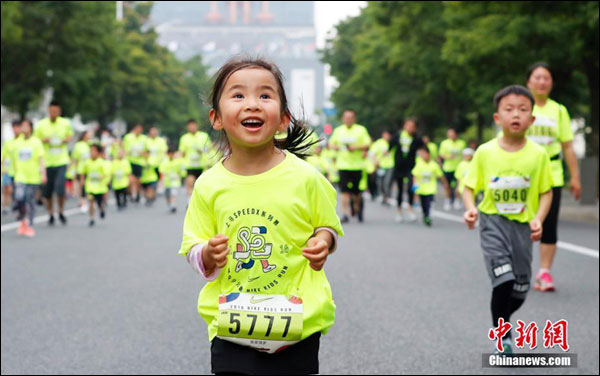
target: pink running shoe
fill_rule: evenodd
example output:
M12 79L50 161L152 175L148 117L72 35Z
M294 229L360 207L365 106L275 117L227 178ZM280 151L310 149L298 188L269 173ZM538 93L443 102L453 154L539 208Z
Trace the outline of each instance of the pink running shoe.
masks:
M539 273L536 277L536 282L533 289L543 292L550 292L555 291L555 287L553 283L553 278L549 272L545 272L543 273Z
M30 237L28 238L33 238L35 236L35 232L33 228L34 227L28 226L27 227L25 231L25 236Z
M26 222L25 221L21 221L21 222L20 226L19 226L17 231L18 235L25 235L27 228Z

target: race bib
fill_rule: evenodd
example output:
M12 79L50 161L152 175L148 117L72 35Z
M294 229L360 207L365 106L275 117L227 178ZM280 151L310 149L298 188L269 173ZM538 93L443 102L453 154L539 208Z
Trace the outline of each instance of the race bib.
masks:
M194 153L190 153L189 157L190 161L195 162L199 162L201 158L201 157L198 153L192 152Z
M260 351L272 354L284 348L300 341L303 328L303 304L300 298L293 296L238 293L232 293L219 296L219 311L217 337L241 345L250 347Z
M422 173L420 177L421 183L427 183L431 182L432 178L432 173L427 171L426 171Z
M174 172L170 174L170 179L173 181L178 181L180 179L180 175Z
M88 152L82 152L80 156L80 160L86 160L90 158L90 153Z
M557 135L556 123L553 119L545 117L539 117L541 118L536 118L535 122L529 129L527 133L527 137L531 140L540 145L546 146L551 145L556 141L556 133Z
M345 136L347 137L341 137L340 140L341 143L344 144L348 145L353 144L357 142L357 138L355 137L349 136Z
M63 148L59 147L60 148L50 148L49 150L49 154L54 155L58 155L62 153L63 152Z
M90 172L88 175L91 183L97 183L101 182L102 176L100 172Z
M30 149L20 149L18 154L19 158L19 160L24 162L28 161L32 158L33 154L32 150Z
M50 145L54 146L58 146L62 144L62 139L57 137L54 137L50 138Z
M500 214L519 214L525 212L528 192L530 185L530 181L529 177L515 176L506 176L502 177L496 177L491 180L489 188L492 195L495 206Z
M122 171L115 171L114 176L117 179L122 179L124 176L124 172Z

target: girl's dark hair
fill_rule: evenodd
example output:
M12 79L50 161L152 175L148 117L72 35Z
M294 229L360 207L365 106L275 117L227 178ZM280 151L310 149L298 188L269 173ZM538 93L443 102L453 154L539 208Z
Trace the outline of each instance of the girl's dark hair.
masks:
M103 153L104 149L102 145L98 143L92 143L90 146L90 148L96 148L99 153Z
M530 66L528 70L526 83L530 78L533 73L536 69L541 67L547 70L550 74L552 77L552 72L550 68L549 64L548 64L544 62L537 62Z
M33 131L33 124L31 120L26 118L22 120L19 124L21 124L25 122L27 122L30 126L32 129Z
M234 73L240 70L250 68L257 68L264 69L272 73L277 83L277 88L281 103L281 115L288 115L290 118L290 123L287 130L287 138L274 139L275 146L279 149L286 150L303 159L310 155L309 148L313 145L321 141L319 140L313 142L307 141L313 132L309 127L304 120L295 118L291 113L286 95L284 89L282 73L275 64L259 57L254 58L249 56L235 56L226 62L219 70L216 74L211 94L209 99L212 108L218 117L219 111L218 105L227 81ZM230 146L224 131L220 135L218 142L218 148L224 155L228 155L231 151Z

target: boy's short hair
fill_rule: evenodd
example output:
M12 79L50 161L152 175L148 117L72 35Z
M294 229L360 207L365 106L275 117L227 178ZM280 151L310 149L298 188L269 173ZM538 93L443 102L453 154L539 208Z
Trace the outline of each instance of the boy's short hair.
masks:
M61 106L59 101L57 100L53 100L49 103L49 107L54 106L59 106L59 107Z
M12 123L12 127L17 127L21 125L22 121L20 120L13 120Z
M104 149L102 145L98 143L92 143L90 146L90 148L96 148L99 153L103 153Z
M191 118L189 119L188 120L186 124L195 123L197 124L197 121L195 119Z
M531 102L532 106L532 109L535 104L535 101L531 93L528 89L523 86L519 85L510 85L500 90L495 94L494 99L494 105L497 112L499 104L501 99L511 94L526 96Z
M428 153L429 155L430 153L429 148L425 145L424 144L420 145L417 149L417 151L422 150Z
M529 67L527 74L527 80L528 82L531 77L531 76L536 69L541 67L547 70L550 74L552 77L552 72L548 63L544 62L537 62L535 63Z

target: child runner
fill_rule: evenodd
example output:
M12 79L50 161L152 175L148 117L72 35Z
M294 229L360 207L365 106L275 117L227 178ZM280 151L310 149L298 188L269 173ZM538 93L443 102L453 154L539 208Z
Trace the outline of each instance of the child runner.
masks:
M461 160L462 150L466 148L466 144L464 140L458 139L458 133L453 127L447 130L447 139L440 144L439 153L443 161L442 169L449 184L449 189L447 189L447 197L444 203L444 210L449 211L452 207L455 209L460 209L460 205L459 201L455 199L456 180L454 176L457 167Z
M187 128L188 132L181 137L179 143L179 151L182 152L186 163L187 174L186 181L186 189L188 200L190 199L193 189L195 180L202 174L204 165L203 160L203 156L205 152L208 152L211 145L211 141L207 133L198 130L198 124L193 118L187 121Z
M21 123L20 121L12 121L12 128L14 137L12 139L4 141L1 150L2 191L2 214L6 216L9 212L12 204L14 180L14 164L11 159L13 154L13 147L15 142L20 135Z
M133 202L138 203L140 202L140 196L142 188L141 183L142 170L145 159L143 155L146 148L146 137L143 133L143 124L136 124L132 130L123 139L122 144L127 153L128 159L131 164L132 170L130 185L130 194Z
M142 163L142 174L140 180L142 187L145 199L145 206L151 206L154 202L156 197L156 193L157 185L159 178L156 168L150 164L150 155L148 151L144 151L143 154L144 159Z
M418 157L416 161L416 164L411 173L413 177L413 188L419 197L423 213L423 221L427 226L431 226L432 222L430 215L430 211L433 200L437 191L437 178L441 179L445 187L448 185L440 167L436 160L432 158L430 151L426 144L422 144L417 151Z
M336 192L323 176L309 164L299 158L310 144L307 140L309 128L291 115L284 90L282 74L276 66L263 60L234 58L226 63L217 74L211 97L210 119L214 129L224 131L225 158L196 181L185 220L180 254L186 255L193 268L209 279L199 296L198 310L208 325L209 340L211 341L212 373L288 374L305 374L318 373L318 354L320 338L333 325L335 308L326 276L322 269L327 258L336 248L338 234L344 234L336 213ZM290 130L286 139L274 140L275 133L286 129Z
M103 158L103 147L99 144L94 143L90 147L90 154L91 158L85 162L82 169L81 184L85 184L85 189L88 197L89 205L89 227L95 226L95 222L94 213L95 215L94 202L98 207L101 219L105 219L105 197L108 192L108 188L111 178L111 168L110 163Z
M87 131L82 133L78 141L75 145L73 149L71 161L71 165L75 166L77 173L77 180L81 182L82 169L84 164L90 157L90 144L92 140L93 136L93 131ZM82 212L86 213L88 209L85 188L82 184L79 190L80 195L79 206Z
M11 160L14 161L15 198L19 212L18 219L22 222L17 231L19 235L24 235L32 238L35 234L33 227L35 210L35 194L40 185L46 183L46 168L44 162L44 148L42 142L36 137L32 136L32 123L28 120L24 120L21 124L21 135L15 141L13 145ZM29 226L27 225L26 216L29 221Z
M124 149L120 149L116 158L111 161L112 188L115 194L117 204L117 208L119 211L124 210L127 206L127 193L130 182L130 176L132 171L130 162L125 157L126 153Z
M542 234L542 224L549 210L552 199L552 177L550 169L550 160L543 148L524 136L533 121L532 111L534 100L530 92L522 86L514 85L500 90L494 97L496 109L493 120L503 128L503 136L481 145L475 152L465 184L463 198L466 209L464 219L469 229L474 229L478 216L480 220L480 241L488 274L491 280L493 288L491 302L493 326L498 326L498 318L502 318L509 323L511 315L523 304L530 286L532 254L532 241L539 241ZM512 353L510 342L511 337L509 332L503 341L504 353ZM474 201L474 193L478 191L484 191L484 197L477 210Z
M176 213L177 209L176 204L178 192L181 185L182 178L186 176L185 164L182 158L179 157L176 148L170 147L167 154L168 156L161 164L159 169L162 176L165 189L167 204L171 213Z
M471 148L467 148L462 151L463 159L459 164L456 169L454 176L458 183L457 186L457 191L459 195L463 195L462 194L464 190L464 185L465 179L469 171L469 167L475 150Z

